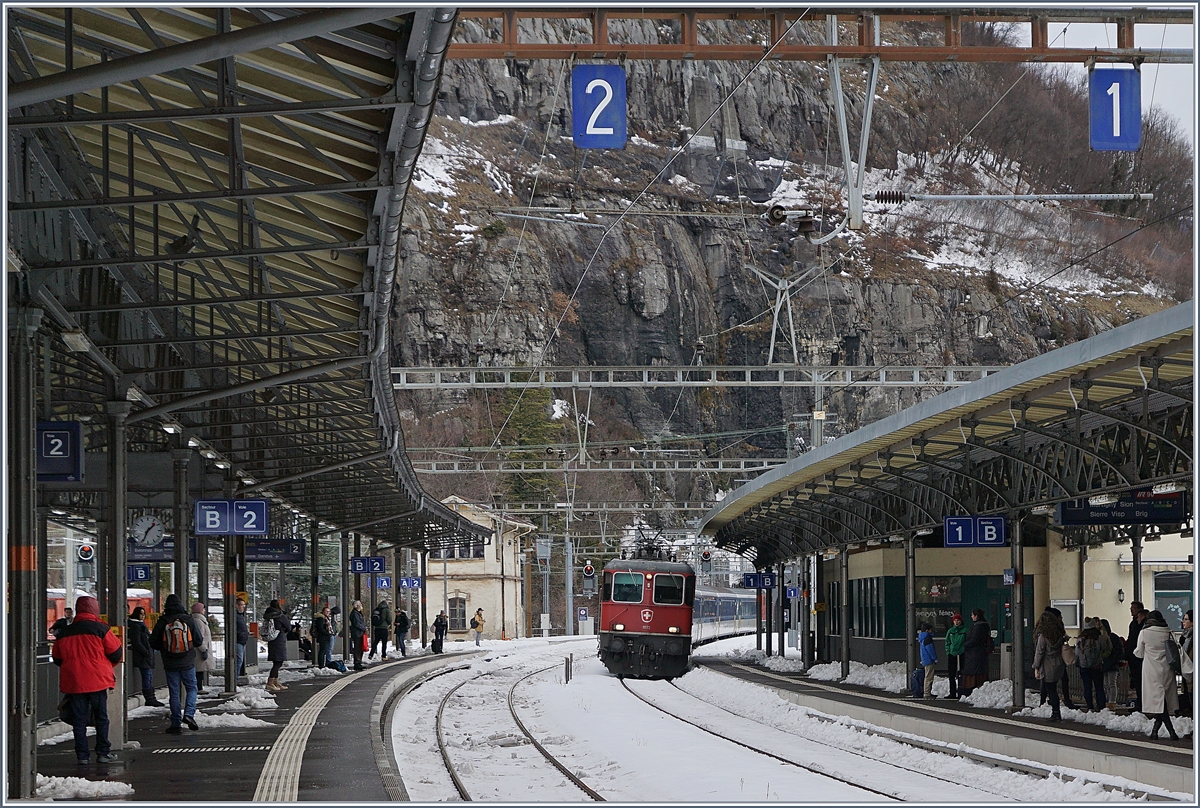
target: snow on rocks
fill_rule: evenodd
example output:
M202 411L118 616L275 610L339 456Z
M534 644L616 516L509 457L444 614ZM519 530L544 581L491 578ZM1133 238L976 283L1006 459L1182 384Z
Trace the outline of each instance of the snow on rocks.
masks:
M89 799L107 799L128 797L134 793L133 787L126 783L105 780L95 781L77 777L61 777L36 774L35 797L46 800Z

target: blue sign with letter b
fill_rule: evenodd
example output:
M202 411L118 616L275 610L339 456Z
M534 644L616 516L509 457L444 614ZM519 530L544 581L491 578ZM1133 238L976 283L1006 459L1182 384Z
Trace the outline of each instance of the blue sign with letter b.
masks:
M1140 71L1111 68L1096 68L1089 72L1089 95L1090 147L1096 151L1136 151L1140 148L1141 132Z
M599 149L624 149L627 137L627 119L626 78L624 69L617 65L577 65L572 72L572 125L574 145L578 148Z

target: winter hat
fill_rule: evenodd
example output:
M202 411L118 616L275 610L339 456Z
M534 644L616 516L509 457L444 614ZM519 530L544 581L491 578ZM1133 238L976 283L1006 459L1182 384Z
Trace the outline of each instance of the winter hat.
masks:
M81 596L76 600L75 611L77 615L85 614L90 614L94 616L99 616L99 611L98 602L96 598L89 596Z
M952 620L956 620L961 622L963 619L961 613L954 613L952 617Z
M182 610L182 602L177 594L172 593L168 595L164 605L164 611Z
M201 602L198 601L191 606L191 612L196 614L200 614L204 613L205 609L205 605Z

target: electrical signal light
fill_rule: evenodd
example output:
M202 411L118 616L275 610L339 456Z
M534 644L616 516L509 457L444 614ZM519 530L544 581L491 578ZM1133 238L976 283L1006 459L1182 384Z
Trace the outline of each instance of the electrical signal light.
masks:
M91 561L94 559L95 549L93 545L89 544L81 544L77 550L77 556L80 561Z
M583 573L584 577L593 577L595 574L595 570L594 566L589 563L583 567Z
M701 559L703 562L707 562L711 561L712 556L711 551L707 550L703 550L701 554Z

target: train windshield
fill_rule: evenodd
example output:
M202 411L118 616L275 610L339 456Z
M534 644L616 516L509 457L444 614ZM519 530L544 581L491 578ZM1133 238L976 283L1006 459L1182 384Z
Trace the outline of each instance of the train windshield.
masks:
M654 576L654 603L676 605L684 603L685 579L683 575L664 574L660 573Z
M629 572L615 572L613 575L612 602L641 603L643 596L643 577L641 573Z

